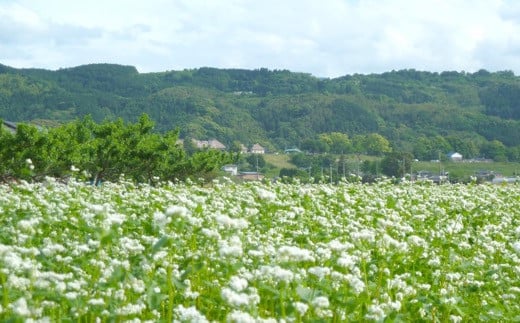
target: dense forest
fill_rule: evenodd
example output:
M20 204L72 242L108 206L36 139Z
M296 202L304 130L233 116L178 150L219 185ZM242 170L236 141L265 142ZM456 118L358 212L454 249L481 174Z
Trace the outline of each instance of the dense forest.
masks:
M229 147L241 143L247 146L258 142L273 152L295 147L311 151L333 151L335 136L346 139L341 146L341 152L369 152L367 138L378 136L388 141L393 151L409 152L421 160L435 159L441 152L458 151L466 158L491 158L497 160L520 160L520 78L509 71L491 73L485 70L472 73L450 71L439 73L410 70L393 71L380 74L361 75L357 74L331 79L318 78L309 74L278 70L259 69L253 70L204 68L156 73L139 73L135 67L109 64L93 64L53 71L38 69L18 69L0 65L0 119L14 122L29 121L52 125L83 118L89 114L96 123L121 118L127 122L136 122L144 112L155 122L155 132L178 131L180 138L217 139ZM375 150L374 154L385 152Z

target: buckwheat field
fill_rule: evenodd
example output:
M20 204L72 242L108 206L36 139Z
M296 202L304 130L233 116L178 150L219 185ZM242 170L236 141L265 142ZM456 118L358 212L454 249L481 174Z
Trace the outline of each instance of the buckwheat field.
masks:
M371 185L351 183L307 185L302 184L214 182L208 185L166 183L156 186L140 185L124 182L95 187L74 181L64 184L49 179L43 183L0 184L0 320L39 322L71 321L82 322L223 322L268 322L423 321L427 322L494 321L520 321L520 186L405 184L394 185L386 181Z

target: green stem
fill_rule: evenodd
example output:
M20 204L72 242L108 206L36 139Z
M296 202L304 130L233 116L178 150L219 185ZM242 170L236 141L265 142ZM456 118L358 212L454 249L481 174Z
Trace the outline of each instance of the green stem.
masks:
M174 296L174 287L172 281L172 269L168 267L167 272L167 277L168 295L168 299L167 318L167 322L172 322L173 320L173 316Z
M2 300L2 305L5 311L8 307L9 303L9 294L8 289L6 285L6 278L4 274L0 274L0 280L2 287L2 295L3 293Z
M286 317L285 300L284 296L284 292L282 291L280 294L280 298L281 314L281 318L285 319Z

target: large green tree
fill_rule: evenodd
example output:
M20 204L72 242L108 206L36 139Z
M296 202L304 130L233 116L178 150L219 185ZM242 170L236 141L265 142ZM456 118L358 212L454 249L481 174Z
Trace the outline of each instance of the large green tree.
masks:
M364 147L367 153L371 155L381 155L390 152L392 149L389 141L383 136L376 133L372 133L365 136L364 141Z
M445 138L441 136L436 136L432 137L420 136L415 142L413 148L413 152L416 159L423 160L430 160L439 159L439 155L445 155L449 152L453 150L450 144Z
M352 145L348 135L344 133L338 132L333 132L329 133L320 134L319 139L321 141L325 144L329 146L330 152L337 154L349 153L352 149Z
M493 140L483 145L481 152L482 153L484 157L492 159L496 161L507 161L507 149L505 145L501 142L497 140Z
M410 172L413 159L413 154L406 152L393 152L385 155L381 162L381 169L383 173L388 176L398 177L402 177L406 174Z

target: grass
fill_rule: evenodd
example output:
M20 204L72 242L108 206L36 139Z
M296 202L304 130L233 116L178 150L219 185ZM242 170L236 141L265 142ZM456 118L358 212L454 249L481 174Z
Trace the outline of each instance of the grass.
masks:
M286 168L296 168L295 164L290 163L290 155L288 154L265 154L264 157L265 161L270 164L279 169Z
M296 168L295 164L290 163L290 154L266 154L263 155L267 165L265 172L265 177L271 178L278 177L281 169L286 168Z
M504 176L514 176L520 172L520 163L506 162L495 162L489 163L479 162L475 163L457 162L444 162L440 163L428 162L414 162L413 166L413 171L425 170L437 173L441 170L447 171L451 174L456 174L460 176L466 177L474 175L476 172L484 170L487 171L492 171L503 175Z

